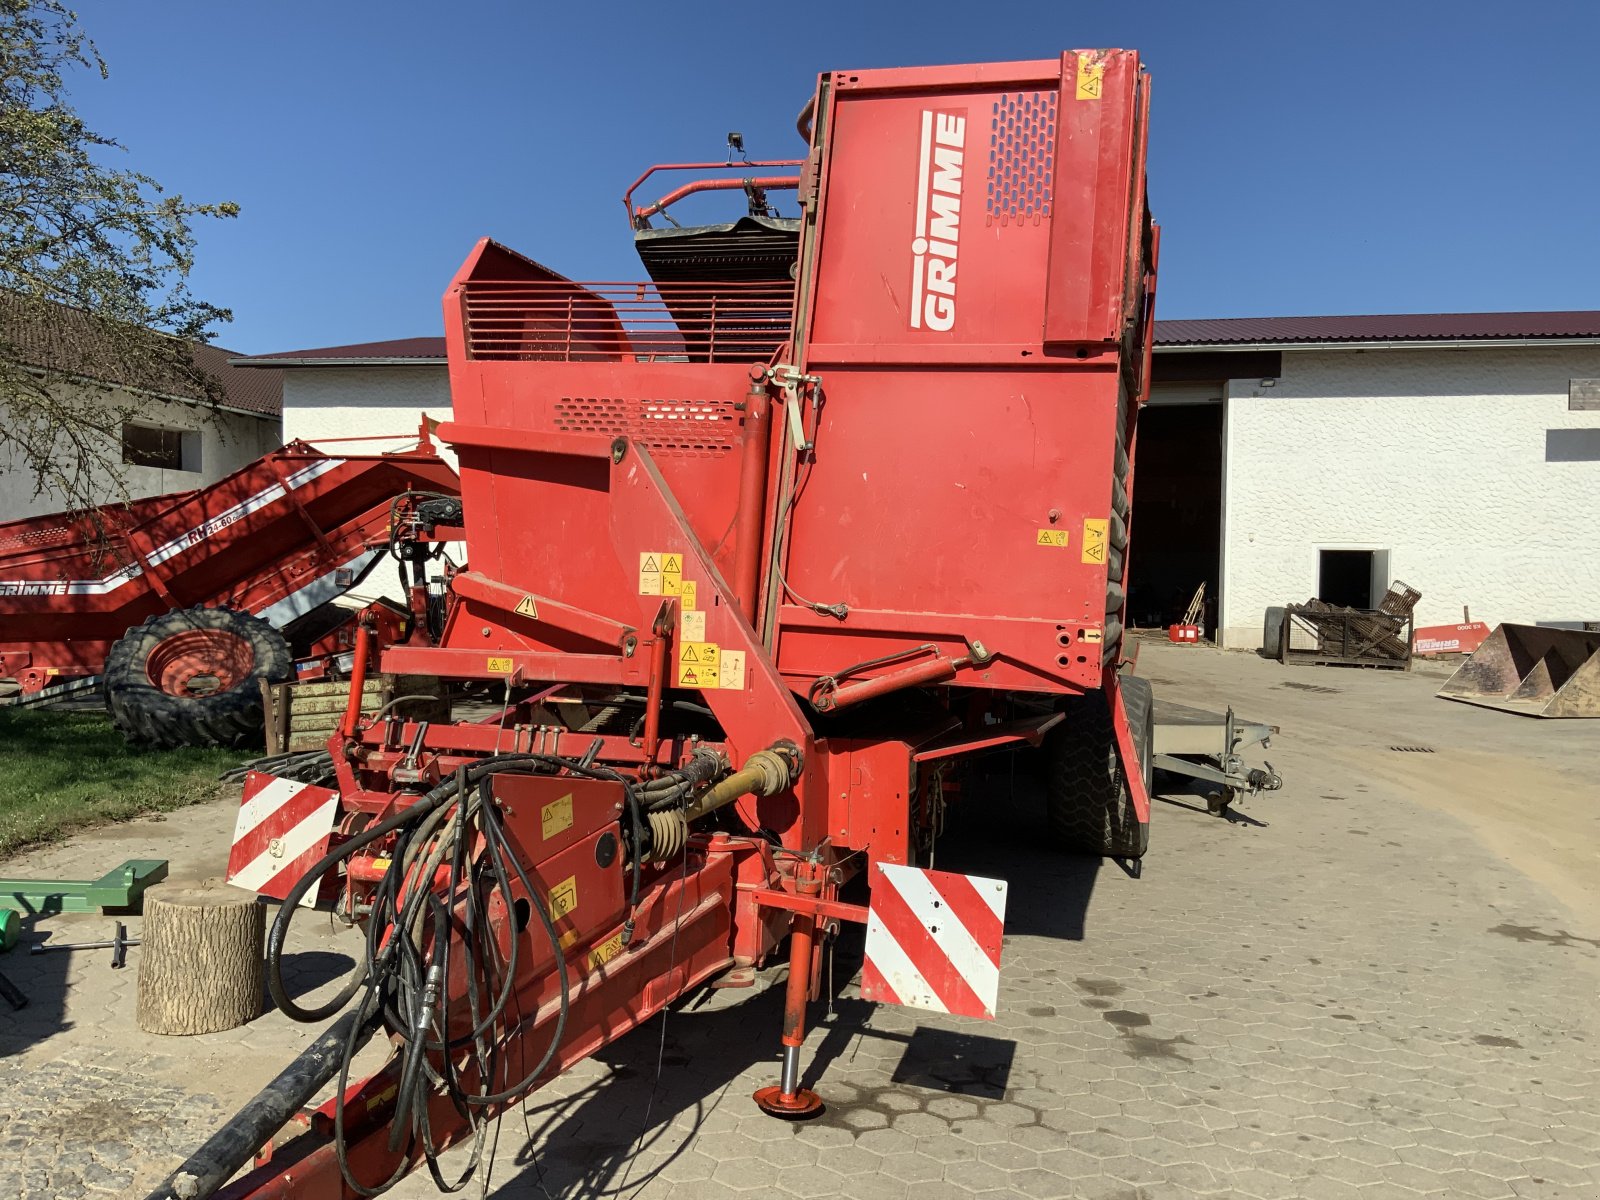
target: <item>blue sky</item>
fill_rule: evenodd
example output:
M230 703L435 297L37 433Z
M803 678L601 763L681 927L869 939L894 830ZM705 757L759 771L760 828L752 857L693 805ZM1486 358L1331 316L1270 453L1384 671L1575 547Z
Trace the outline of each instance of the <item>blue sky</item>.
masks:
M223 2L78 0L80 16L112 68L109 83L82 74L73 93L85 118L129 147L128 163L194 199L239 201L242 218L203 229L194 290L237 314L218 343L252 353L440 332L442 289L477 237L488 234L577 279L641 279L618 197L650 162L721 158L726 130L741 129L753 157L792 157L801 147L792 125L820 70L1047 57L1074 47L1117 46L1139 49L1154 76L1150 175L1153 206L1165 229L1158 314L1171 317L1600 307L1600 75L1589 61L1600 44L1600 4L1573 2L1340 3L1110 2L717 4L605 3Z

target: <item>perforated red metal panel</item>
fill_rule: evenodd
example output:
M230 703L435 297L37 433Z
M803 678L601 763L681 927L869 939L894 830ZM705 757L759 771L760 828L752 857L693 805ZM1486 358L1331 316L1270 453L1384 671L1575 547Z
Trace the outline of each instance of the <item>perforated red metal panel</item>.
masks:
M714 458L728 453L738 442L740 419L734 404L727 401L642 400L562 397L554 406L553 425L561 431L592 432L608 436L627 436L645 443L657 456Z
M994 101L992 108L985 210L989 223L1004 226L1016 220L1030 220L1036 224L1050 214L1056 121L1057 91L1009 92Z

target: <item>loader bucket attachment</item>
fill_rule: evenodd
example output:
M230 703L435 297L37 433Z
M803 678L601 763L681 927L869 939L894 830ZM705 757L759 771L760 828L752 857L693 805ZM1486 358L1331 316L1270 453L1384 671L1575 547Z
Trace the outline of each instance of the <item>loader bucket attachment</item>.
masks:
M1600 632L1505 624L1498 626L1437 693L1441 697L1530 716L1549 717L1600 717Z

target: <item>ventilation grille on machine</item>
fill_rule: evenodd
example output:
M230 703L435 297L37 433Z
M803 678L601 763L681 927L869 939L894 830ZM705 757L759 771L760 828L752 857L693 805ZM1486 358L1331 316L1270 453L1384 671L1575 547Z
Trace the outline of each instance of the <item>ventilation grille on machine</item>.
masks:
M464 289L463 305L468 356L473 359L533 361L742 362L764 361L789 338L793 317L793 284L720 282L681 284L471 280Z
M987 223L1004 225L1031 219L1035 224L1050 214L1057 96L1054 92L1006 94L993 104L986 205Z
M733 402L722 401L628 400L624 399L564 397L555 404L555 425L558 430L628 437L646 445L654 454L678 457L716 458L727 454L739 437L739 415Z
M15 550L39 550L66 545L79 540L80 536L69 524L59 526L31 529L27 529L19 533L0 535L0 552Z

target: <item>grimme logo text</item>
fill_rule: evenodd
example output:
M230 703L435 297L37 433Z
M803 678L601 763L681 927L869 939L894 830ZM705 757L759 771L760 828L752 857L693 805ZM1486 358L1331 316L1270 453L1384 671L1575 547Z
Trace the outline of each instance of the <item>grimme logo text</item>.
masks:
M912 244L913 264L911 327L944 332L953 328L956 316L956 284L966 117L964 111L924 111L921 115L921 128L915 234Z

